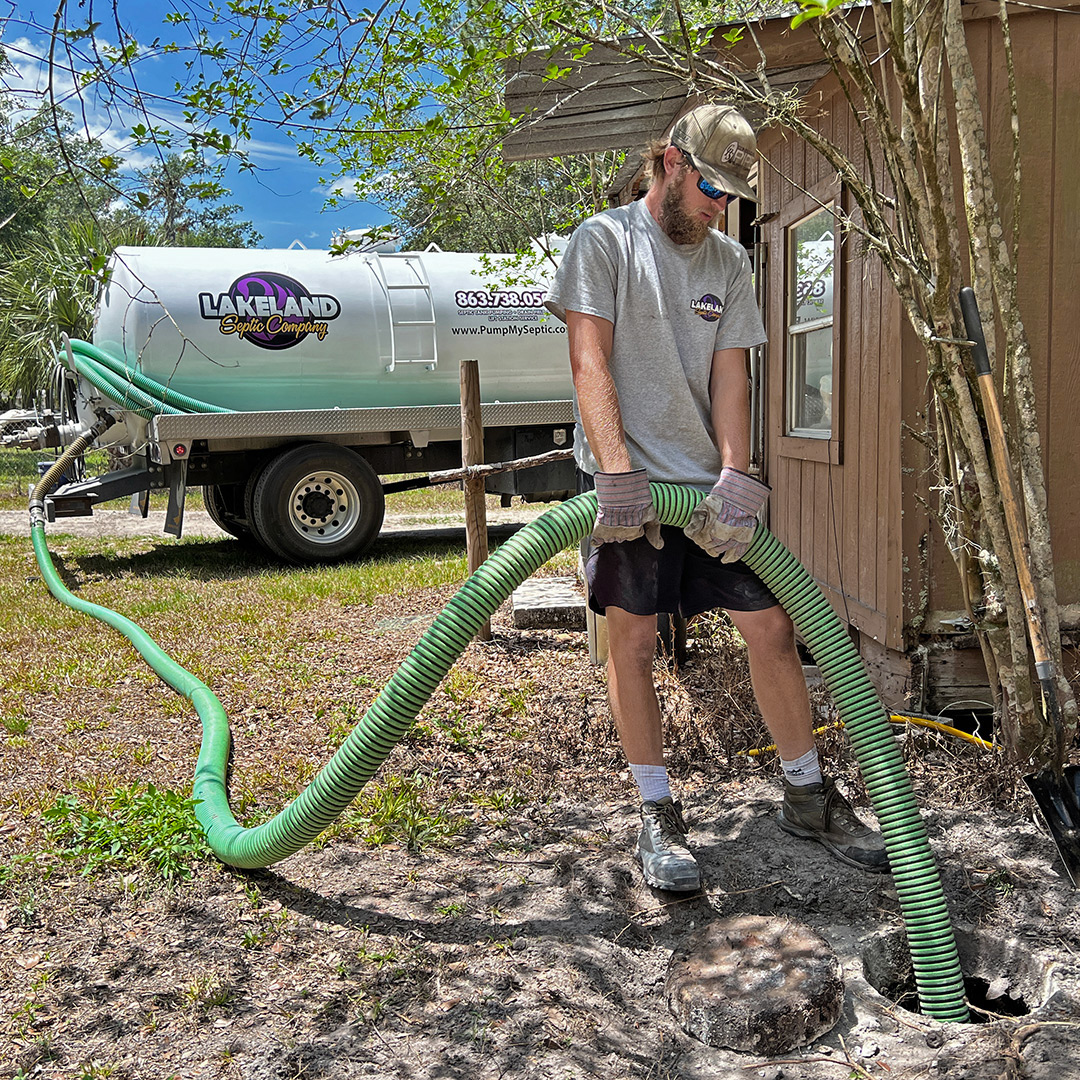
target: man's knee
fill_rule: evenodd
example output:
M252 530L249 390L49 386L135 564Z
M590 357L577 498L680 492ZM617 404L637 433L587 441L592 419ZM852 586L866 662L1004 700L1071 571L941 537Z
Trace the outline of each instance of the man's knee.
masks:
M781 606L777 605L760 611L738 613L733 619L750 652L778 656L786 654L796 654L794 626L790 618Z
M617 668L632 668L651 671L655 653L656 633L656 616L643 616L634 614L619 608L609 607L607 611L610 656Z

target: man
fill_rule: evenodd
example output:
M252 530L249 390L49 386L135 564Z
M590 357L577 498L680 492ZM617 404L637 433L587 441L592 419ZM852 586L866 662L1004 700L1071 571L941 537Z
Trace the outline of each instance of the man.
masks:
M649 885L680 892L700 888L700 870L684 839L687 829L668 782L653 671L657 612L677 612L686 617L719 607L725 609L747 644L755 696L779 752L784 773L784 801L779 823L789 833L818 840L846 863L877 872L888 868L882 839L860 821L818 763L806 687L790 619L758 577L742 561L770 490L749 475L747 349L765 341L746 252L713 226L731 194L755 200L747 179L756 155L756 138L745 118L731 107L707 103L678 119L668 142L657 144L645 156L653 180L643 200L593 216L574 231L546 303L567 325L576 410L575 453L582 490L595 487L599 508L585 563L592 608L607 617L609 699L620 740L642 797L642 827L635 852ZM659 524L648 486L650 480L692 486L708 493L685 531Z

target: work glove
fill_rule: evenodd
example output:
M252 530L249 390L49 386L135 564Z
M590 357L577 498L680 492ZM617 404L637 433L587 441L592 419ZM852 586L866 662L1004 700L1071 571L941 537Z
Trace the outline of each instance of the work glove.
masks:
M751 543L758 523L757 518L765 504L771 489L748 475L736 469L725 467L710 493L699 504L684 531L687 536L713 557L722 556L723 563L733 563L741 559Z
M644 535L657 551L664 546L660 533L660 524L652 498L646 470L640 469L635 471L615 473L598 472L593 476L598 503L598 510L592 534L595 544L633 540Z

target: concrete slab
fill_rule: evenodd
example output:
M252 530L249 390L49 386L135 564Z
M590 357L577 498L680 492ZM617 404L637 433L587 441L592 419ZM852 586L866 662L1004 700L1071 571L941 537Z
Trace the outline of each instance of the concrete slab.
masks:
M511 596L513 622L515 627L526 629L563 629L584 630L586 626L586 601L581 587L574 577L534 577L527 580L514 590Z

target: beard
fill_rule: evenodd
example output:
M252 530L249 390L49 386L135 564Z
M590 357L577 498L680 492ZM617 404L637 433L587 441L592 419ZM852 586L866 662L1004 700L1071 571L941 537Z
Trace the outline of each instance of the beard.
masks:
M711 222L704 221L687 213L683 206L683 189L686 179L686 171L681 171L679 175L668 187L661 202L659 221L662 229L672 242L682 245L698 244L706 238Z

